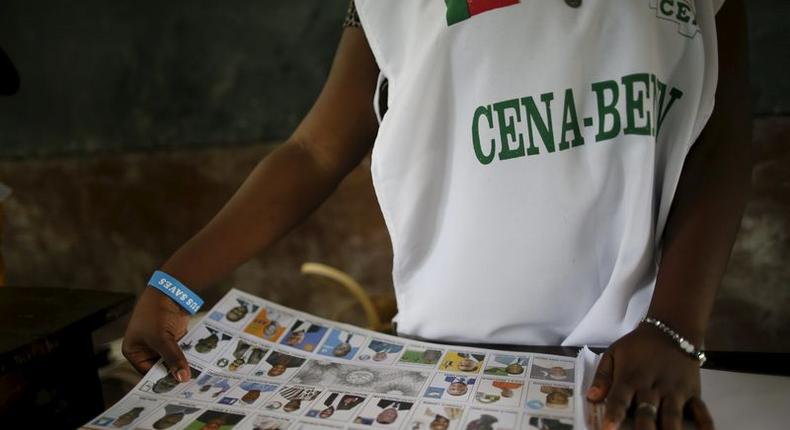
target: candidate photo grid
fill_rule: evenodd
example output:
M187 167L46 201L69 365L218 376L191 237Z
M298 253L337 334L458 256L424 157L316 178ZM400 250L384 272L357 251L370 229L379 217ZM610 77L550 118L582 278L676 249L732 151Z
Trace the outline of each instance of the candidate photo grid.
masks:
M463 430L514 430L518 429L518 424L519 414L515 411L494 409L490 408L470 407L464 419Z
M219 403L228 391L236 386L241 382L241 378L236 376L232 376L222 372L208 371L196 378L191 380L186 388L181 391L178 395L180 399L210 403Z
M574 430L574 424L573 419L565 417L557 417L536 415L527 413L522 417L521 428L523 430Z
M534 356L529 371L529 379L539 381L565 383L575 383L575 361L570 358L566 360L563 359Z
M307 352L312 352L316 350L329 329L323 325L303 319L297 318L283 337L280 344Z
M170 396L175 396L188 386L191 382L178 382L172 372L168 371L161 361L151 368L137 387L137 391L153 395ZM192 381L200 376L203 372L202 367L194 364L190 364L190 381Z
M257 408L263 404L272 395L280 388L281 384L252 379L242 379L239 383L227 390L217 402L224 405L241 407L246 408Z
M465 411L465 407L460 405L446 402L427 400L423 400L418 402L414 412L408 424L405 428L411 430L454 430L459 429Z
M561 415L572 415L574 411L574 385L546 382L530 381L528 385L525 402L524 401L525 408L528 412L536 414Z
M158 398L147 396L133 395L124 399L89 423L96 428L128 429L132 428L137 423L143 420L161 406L165 401Z
M320 387L301 385L289 384L283 386L263 404L263 411L282 413L294 416L300 416L305 414L310 408L313 403L325 389Z
M418 345L409 345L404 348L404 351L398 361L398 365L409 365L424 366L427 368L435 368L439 363L444 353L443 349L428 346Z
M522 401L525 390L525 381L518 379L510 379L483 377L478 382L473 399L475 405L482 406L488 406L500 408L504 407L509 408L518 408L522 405Z
M305 356L293 353L275 349L268 353L258 366L251 373L252 377L268 379L279 382L289 381L308 360Z
M239 375L250 375L263 362L265 357L272 350L271 346L251 337L239 335L231 340L225 350L218 354L213 363L215 367L227 372Z
M414 399L374 395L370 399L360 411L354 419L352 425L359 427L390 428L395 429L399 428L408 420L412 413L416 403Z
M247 325L251 319L255 317L261 306L257 301L246 298L242 296L228 295L219 302L207 315L207 319L233 330L237 330L241 329Z
M481 352L474 352L459 350L449 350L444 356L439 367L440 371L454 372L475 374L480 373L486 358L486 354Z
M288 328L292 325L296 318L292 313L275 307L268 304L263 304L255 313L253 317L244 328L244 333L254 336L266 342L277 344L283 336Z
M306 413L305 417L335 422L350 422L355 415L363 408L370 396L369 394L361 393L356 393L334 390L327 390L313 403L311 408Z
M394 363L399 357L404 347L405 344L373 337L357 355L357 361L367 362L373 364L380 364L384 365Z
M236 430L285 430L289 429L294 421L292 417L284 417L271 414L261 413L257 411L250 416L236 427Z
M185 403L174 401L165 401L164 405L154 411L144 419L134 424L134 430L161 430L168 429L177 430L196 419L202 411L202 407L195 404Z
M204 411L192 422L183 429L188 430L203 430L205 429L230 430L234 429L246 416L246 414L238 411L214 408L211 408Z
M525 354L507 353L489 353L482 371L484 376L488 376L512 378L527 378L529 366L532 360L530 355Z
M215 357L232 344L234 337L231 331L214 324L203 321L192 330L179 342L179 346L188 358L192 358L209 365L213 365Z
M453 401L466 402L470 399L472 393L474 392L476 383L479 377L474 375L457 374L438 372L433 375L431 382L424 391L423 398L449 400Z
M93 428L196 428L291 430L299 428L329 429L364 428L392 428L416 430L498 430L544 428L573 429L575 361L565 357L467 349L446 349L430 344L400 342L385 336L373 336L366 330L335 326L272 306L267 303L229 294L179 342L191 364L191 380L186 383L178 383L161 362L146 375L133 393L88 424ZM272 325L272 319L289 323Z
M353 360L360 350L368 341L368 336L359 332L337 328L332 328L319 348L317 353L323 356L348 360Z

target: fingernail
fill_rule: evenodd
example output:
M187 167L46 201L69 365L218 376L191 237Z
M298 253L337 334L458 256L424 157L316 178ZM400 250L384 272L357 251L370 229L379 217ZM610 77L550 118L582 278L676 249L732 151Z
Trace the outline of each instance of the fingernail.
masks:
M594 400L598 400L601 394L601 390L597 387L593 386L588 389L587 394L588 399Z
M189 380L189 373L187 369L180 369L177 373L176 379L180 382L185 382Z

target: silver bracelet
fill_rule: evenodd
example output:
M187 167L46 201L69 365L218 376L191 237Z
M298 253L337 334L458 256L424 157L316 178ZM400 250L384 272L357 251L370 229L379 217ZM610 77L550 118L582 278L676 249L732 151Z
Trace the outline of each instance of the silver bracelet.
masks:
M685 353L698 360L701 367L704 364L707 358L703 350L698 348L671 328L658 319L646 317L641 320L642 322L653 325L661 331L671 337Z

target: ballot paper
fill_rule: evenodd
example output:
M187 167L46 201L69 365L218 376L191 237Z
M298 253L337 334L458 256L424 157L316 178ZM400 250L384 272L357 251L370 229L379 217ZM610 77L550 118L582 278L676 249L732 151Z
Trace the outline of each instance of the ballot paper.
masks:
M540 429L565 430L586 428L582 390L586 357L589 363L590 352L584 349L578 357L511 352L428 343L387 335L312 316L233 289L178 342L191 366L191 381L178 384L161 362L154 366L122 400L84 426L91 429L202 429L287 430L310 429L498 430Z

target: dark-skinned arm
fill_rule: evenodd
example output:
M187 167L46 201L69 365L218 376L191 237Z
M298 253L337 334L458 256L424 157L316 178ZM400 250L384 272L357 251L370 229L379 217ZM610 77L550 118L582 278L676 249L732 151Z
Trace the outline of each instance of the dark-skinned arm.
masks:
M662 240L663 249L654 294L647 315L659 319L698 346L702 345L718 287L724 274L749 193L751 178L751 121L748 85L745 13L743 0L728 0L716 16L719 59L719 76L713 113L700 136L687 155ZM629 410L634 411L635 429L680 430L684 415L691 417L701 429L713 429L713 421L700 395L699 362L681 350L673 340L653 326L643 324L613 344L603 356L588 396L591 401L606 401L604 426L610 429L617 428Z
M372 101L378 74L378 68L361 28L345 28L326 84L312 108L289 139L259 163L221 211L199 232L166 261L162 269L196 291L227 275L238 266L269 246L299 224L332 193L342 179L361 161L371 148L378 128ZM145 288L136 305L125 334L122 350L124 355L139 372L146 372L161 356L178 381L187 381L190 376L188 362L176 343L187 331L188 315L177 304L153 288Z

